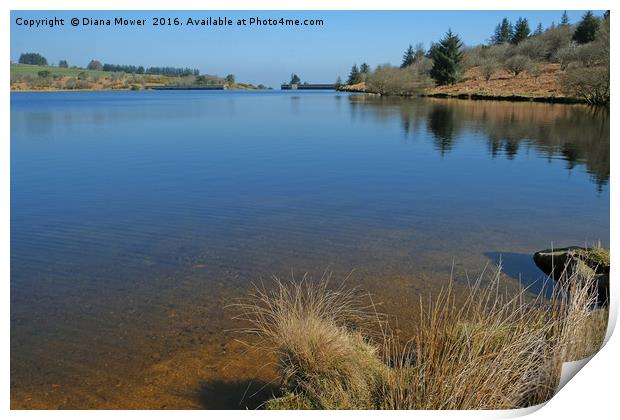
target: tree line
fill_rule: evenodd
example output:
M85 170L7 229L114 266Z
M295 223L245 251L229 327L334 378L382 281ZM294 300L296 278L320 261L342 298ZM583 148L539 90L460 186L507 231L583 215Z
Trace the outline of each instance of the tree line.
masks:
M111 64L107 63L103 64L96 60L92 60L88 65L86 69L113 72L121 72L133 74L138 74L159 75L175 77L197 76L201 75L199 69L184 68L178 67L151 67L145 68L144 66Z
M122 72L132 74L136 74L159 75L175 77L197 76L201 75L199 69L186 68L165 66L166 67L150 67L146 68L140 65L123 65L106 63L104 64L97 60L92 60L87 64L86 69L90 70L112 72ZM32 65L48 66L48 60L42 55L38 53L22 53L18 59L18 63ZM58 62L58 68L69 68L68 61L63 59ZM233 75L227 75L228 80L235 79ZM76 65L74 68L78 68Z
M48 64L47 59L39 53L22 53L18 59L18 63L21 64L38 65L47 66Z
M519 17L514 25L507 18L503 18L501 22L497 25L491 37L492 44L497 45L508 43L516 45L532 36L537 36L542 35L544 31L541 23L539 23L535 31L531 32L528 20L525 18ZM591 11L587 11L572 33L571 40L580 45L594 41L601 22L594 15ZM570 21L565 10L558 25L565 28L570 27ZM608 12L602 17L605 19L609 17ZM551 30L555 28L555 24L552 23Z

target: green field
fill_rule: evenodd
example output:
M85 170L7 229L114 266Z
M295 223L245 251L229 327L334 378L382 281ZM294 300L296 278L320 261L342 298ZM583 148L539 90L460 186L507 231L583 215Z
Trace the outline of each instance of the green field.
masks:
M10 72L11 76L20 75L31 75L36 76L40 71L47 70L54 74L70 77L76 77L81 73L85 73L91 76L97 76L104 77L108 76L110 72L83 69L79 68L65 68L46 66L19 64L15 64L11 63L10 68Z

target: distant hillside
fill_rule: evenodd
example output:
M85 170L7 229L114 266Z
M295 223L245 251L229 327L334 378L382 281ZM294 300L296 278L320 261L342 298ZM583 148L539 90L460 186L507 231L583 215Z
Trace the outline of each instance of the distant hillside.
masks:
M11 85L11 91L47 91L70 90L140 90L158 86L172 85L177 86L193 86L226 84L229 89L257 89L255 85L240 83L226 83L225 79L217 76L209 75L168 76L148 74L136 74L130 73L90 70L79 68L69 68L11 63L10 67Z

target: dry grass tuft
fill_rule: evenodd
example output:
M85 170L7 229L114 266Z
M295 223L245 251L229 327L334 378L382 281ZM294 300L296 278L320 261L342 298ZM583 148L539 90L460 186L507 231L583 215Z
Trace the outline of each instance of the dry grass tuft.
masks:
M385 367L379 359L376 346L356 330L373 321L368 308L359 305L360 299L355 289L346 289L342 286L335 289L329 289L329 277L325 276L317 283L305 276L301 281L280 282L277 278L274 290L270 292L258 287L248 302L239 304L242 314L240 318L247 320L252 325L245 332L258 336L262 343L268 343L277 351L283 387L294 394L306 396L301 406L310 404L312 408L334 409L339 408L371 408L379 379ZM300 398L287 398L299 405Z
M272 292L258 287L250 300L238 305L244 319L251 325L245 332L259 337L262 344L277 351L284 396L270 401L266 408L279 409L509 409L542 403L552 397L559 382L562 362L590 355L600 347L605 333L607 310L593 309L596 297L591 293L594 277L584 278L583 273L565 274L565 281L559 282L549 300L542 295L533 297L524 291L510 293L500 287L500 269L486 282L482 276L470 286L466 301L458 306L452 283L433 300L420 301L420 315L415 335L406 342L390 333L381 317L370 306L363 307L359 293L342 287L331 289L327 277L315 282L306 277L299 282L277 282ZM379 339L371 339L373 330L383 332Z

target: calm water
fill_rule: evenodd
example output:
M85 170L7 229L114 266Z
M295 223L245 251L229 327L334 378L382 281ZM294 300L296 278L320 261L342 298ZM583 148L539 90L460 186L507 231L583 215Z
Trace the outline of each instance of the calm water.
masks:
M454 268L457 277L479 272L485 264L502 258L507 275L536 289L540 277L529 255L551 245L609 243L609 114L577 106L498 102L434 100L390 100L329 92L163 92L21 93L11 95L11 395L13 407L150 407L217 407L218 394L244 393L240 379L255 377L263 362L239 350L229 329L236 327L228 304L246 294L251 282L275 275L309 272L317 277L327 268L340 276L355 270L349 281L377 295L387 313L402 314L423 294L436 290ZM237 399L220 406L235 406Z

